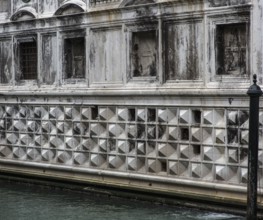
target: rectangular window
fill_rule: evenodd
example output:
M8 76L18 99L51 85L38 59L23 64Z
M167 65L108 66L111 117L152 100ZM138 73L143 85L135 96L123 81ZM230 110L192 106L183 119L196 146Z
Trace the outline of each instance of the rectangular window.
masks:
M20 59L20 69L21 73L20 76L20 80L33 80L37 79L37 45L36 41L32 41L28 42L21 42L19 43Z
M132 46L131 51L132 49L131 62L131 71L132 77L147 77L156 76L157 70L157 35L155 30L151 30L153 31L148 31L136 32L132 33Z
M85 38L83 37L79 37L75 38L68 38L64 40L64 61L65 67L64 65L65 78L68 79L72 79L85 78Z
M247 44L248 40L247 31L247 25L244 23L240 23L238 24L231 24L217 25L216 32L216 74L219 75L242 76L247 75Z
M8 12L9 11L8 6L9 2L8 4L8 0L1 0L0 3L0 12Z

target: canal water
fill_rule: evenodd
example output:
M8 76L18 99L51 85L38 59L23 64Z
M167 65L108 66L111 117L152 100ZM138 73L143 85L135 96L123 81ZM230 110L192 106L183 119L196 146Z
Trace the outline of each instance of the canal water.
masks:
M91 194L45 187L29 184L20 184L12 182L0 180L0 219L3 220L240 220L245 218L237 216L221 213L206 212L198 210L179 207L160 205L140 201L112 198Z

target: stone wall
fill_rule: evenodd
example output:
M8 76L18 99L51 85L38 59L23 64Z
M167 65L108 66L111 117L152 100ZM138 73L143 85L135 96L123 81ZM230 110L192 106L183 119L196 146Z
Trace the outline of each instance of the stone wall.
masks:
M246 92L251 83L251 75L257 72L260 86L262 82L262 1L201 1L168 1L164 0L148 1L86 1L78 0L60 1L14 0L1 2L0 15L0 128L1 135L0 162L2 169L12 169L4 164L14 164L41 168L31 173L42 173L42 168L46 171L52 166L59 170L66 167L73 170L70 175L76 175L81 169L102 172L107 171L112 178L126 174L127 180L134 174L144 184L144 178L151 179L158 178L165 180L159 190L168 190L165 181L177 181L190 184L194 192L208 198L225 198L229 201L233 198L244 203L247 179L248 123L248 100ZM227 196L223 193L210 197L200 190L194 191L198 184L218 184L229 191L239 190L236 195ZM260 123L259 177L262 184L263 154L262 137L263 113L261 104ZM110 184L101 179L99 183ZM14 172L23 172L17 167ZM88 174L85 180L91 181ZM115 179L115 186L120 181Z

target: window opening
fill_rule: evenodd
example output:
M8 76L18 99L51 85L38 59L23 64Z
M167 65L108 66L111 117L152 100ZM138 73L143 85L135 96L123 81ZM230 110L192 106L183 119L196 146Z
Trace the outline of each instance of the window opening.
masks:
M132 75L134 77L143 77L156 76L156 31L149 31L145 32L134 32L132 35L132 59L131 63Z
M35 41L31 41L33 42L21 42L20 45L20 63L21 75L20 79L25 80L32 80L37 79L37 45Z
M224 75L241 76L246 74L247 68L247 64L246 60L247 56L247 30L245 22L240 24L232 24L218 25L216 31L216 62L217 60L216 73L218 75Z
M85 42L84 37L81 37L77 38L71 38L65 39L64 49L65 63L65 78L84 78L85 76Z

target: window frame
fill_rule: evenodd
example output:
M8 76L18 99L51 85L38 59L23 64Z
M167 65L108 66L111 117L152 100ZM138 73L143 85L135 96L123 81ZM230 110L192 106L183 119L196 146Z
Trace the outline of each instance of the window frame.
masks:
M136 83L137 82L158 82L159 80L159 38L158 23L157 21L146 25L142 25L138 24L139 25L131 24L127 24L126 28L127 32L127 81L132 83L132 82ZM148 32L153 30L156 34L155 41L156 51L155 49L156 55L155 61L156 63L156 67L155 65L156 72L155 76L133 76L132 69L132 64L133 44L133 38L134 33L139 33Z
M19 36L15 38L15 81L18 83L23 83L30 82L35 83L37 82L39 78L38 73L39 70L38 69L39 60L38 55L39 51L38 44L38 38L36 34L31 34L27 36ZM32 43L30 42L35 42L36 50L36 63L35 68L36 73L35 74L35 78L29 79L25 78L21 78L22 74L21 51L21 44L26 43Z
M218 83L222 85L222 83L227 86L234 83L242 85L242 84L246 85L250 81L251 69L251 59L250 54L251 42L250 35L251 31L250 18L250 11L244 11L242 12L234 14L227 14L224 16L219 15L209 16L208 19L208 43L207 58L207 62L206 71L209 77L207 80L209 85L214 86L218 85ZM225 25L235 25L246 24L246 37L247 41L246 48L246 71L247 73L241 76L237 76L224 74L217 74L217 55L216 57L217 49L217 38L216 34L219 26L221 27Z
M62 47L61 54L61 59L60 59L62 67L61 66L62 76L62 80L63 84L67 84L84 83L87 81L87 52L86 31L82 29L80 30L74 30L61 33L61 43ZM66 61L65 56L65 52L66 40L72 39L76 39L78 38L83 38L84 42L84 59L83 57L84 63L84 74L83 78L68 78L66 70L66 66L65 63Z

